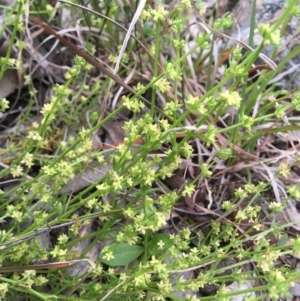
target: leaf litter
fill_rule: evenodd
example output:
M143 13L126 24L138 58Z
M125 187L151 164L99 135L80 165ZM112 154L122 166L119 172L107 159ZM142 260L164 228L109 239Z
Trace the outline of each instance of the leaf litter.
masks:
M272 194L278 203L287 198L286 185L293 183L298 183L298 175L296 167L291 176L276 177L280 163L296 164L298 156L297 142L299 142L297 130L283 134L279 131L274 130L275 125L271 121L265 129L266 123L256 129L265 132L251 158L237 149L237 161L232 165L227 167L221 161L216 164L213 170L213 175L209 181L199 179L196 192L191 198L185 197L180 200L174 209L177 214L171 217L172 223L176 223L176 219L182 220L175 226L179 231L189 219L194 218L194 227L198 224L205 224L208 228L212 219L224 218L222 211L222 201L232 196L234 191L240 185L246 183L244 171L248 169L255 181L271 182L272 192L268 191L264 197L267 203L269 199L268 194ZM28 42L24 59L24 65L28 67L32 88L37 84L32 81L39 79L51 91L53 83L63 82L65 72L72 64L70 51L65 54L65 65L56 60L58 54L66 51L50 33L43 33L42 38L35 24L28 22L26 27ZM185 161L172 177L156 185L165 193L172 189L179 192L182 187L182 183L192 181L199 172L199 162L210 163L214 157L216 149L220 146L216 144L210 148L203 145L199 139L195 139L192 143L196 159L192 162ZM112 165L106 162L100 166L92 157L82 173L74 176L74 179L62 188L61 193L66 193L70 198L97 181L112 169ZM125 120L129 120L130 116L119 115L119 119L105 123L101 129L101 137L96 136L96 143L101 145L112 146L110 152L124 140L126 136L122 126ZM241 14L241 10L238 5L245 5L247 1L240 0L238 4L233 6L233 15L236 20L238 29L231 34L229 40L236 42L249 50L244 38L249 30L248 13ZM299 213L296 207L297 200L288 200L285 210L281 213L271 217L269 223L275 221L284 224L289 223L292 228L299 231ZM72 38L81 46L85 46L78 28L69 28L73 17L70 10L63 9L61 28L57 33ZM16 70L5 72L0 83L1 97L7 97L17 89L22 89L19 84ZM84 252L93 240L89 239L77 243L75 247L79 255L83 253L94 262L98 261L99 254L104 246L100 247L96 244L86 253ZM190 87L195 91L206 91L203 82L206 78L203 68L202 74L192 70L193 78L188 79ZM295 80L290 81L291 74L284 70L272 81L280 86L284 86L292 90L294 85L299 86ZM212 31L217 35L216 31L205 23L198 22L195 28L195 21L189 28L188 34L195 39L199 27L208 32ZM79 263L69 270L69 276L73 276L87 272L87 265ZM78 238L83 238L94 231L94 219L90 224L82 227L79 232ZM296 27L294 18L288 31L289 37L284 41L285 45L291 45L291 37L297 37L297 33L291 32ZM273 70L277 66L269 59L270 51L266 50L265 55L260 56ZM299 69L299 57L295 57L286 68L292 68L293 72ZM213 77L222 78L223 68L220 66L214 69ZM215 61L217 61L223 46L219 42L216 46ZM280 55L273 60L278 64L286 54L283 50L279 49ZM237 282L226 285L231 290L236 291ZM231 116L225 116L220 122L225 126ZM45 100L38 98L36 108L40 108ZM206 1L208 8L216 6L214 1ZM219 34L220 40L228 40L228 35ZM110 110L110 99L107 99L105 110ZM188 125L193 126L198 116L190 120ZM130 78L124 87L131 86ZM291 113L288 119L298 118ZM78 209L79 215L84 214L84 210ZM63 128L66 134L68 126L64 124ZM163 229L168 233L174 231L170 229ZM251 280L246 288L253 286ZM257 14L261 14L262 9L260 6ZM288 126L289 124L279 124L278 126ZM186 277L196 277L189 273ZM292 289L293 295L299 294ZM225 5L220 5L220 9L224 9ZM116 98L112 103L120 101ZM6 138L12 134L7 132ZM249 8L243 8L247 13ZM203 80L198 82L199 76ZM221 146L225 141L220 141ZM79 124L75 132L79 130ZM246 205L239 203L241 207ZM157 154L162 157L162 153ZM225 266L230 264L225 262ZM110 88L115 92L114 88ZM233 211L233 215L237 213Z

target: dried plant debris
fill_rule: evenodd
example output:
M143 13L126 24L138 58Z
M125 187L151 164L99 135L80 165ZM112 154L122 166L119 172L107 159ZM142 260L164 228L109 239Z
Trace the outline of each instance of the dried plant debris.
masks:
M18 89L19 85L18 83L17 72L16 70L6 70L3 75L3 76L0 81L0 98L4 98L8 96L17 89Z
M19 82L17 74L17 70L13 69L7 69L0 80L0 98L4 98L11 94L11 93L15 91L15 89L20 88ZM9 35L4 31L1 36L0 39L0 58L4 58L6 57L9 45ZM5 21L5 17L4 13L1 9L0 12L0 28L4 25ZM8 2L14 2L12 1L1 1L0 4L1 5L1 2L5 2L2 4L6 5L11 4ZM11 58L12 58L16 55L11 54Z
M89 247L93 244L92 243L91 239L85 239L80 241L74 245L70 248L70 252L74 252L74 251L78 254L77 256L81 257L81 254L86 253L85 258L87 258L93 262L96 262L99 256L100 252L100 248L99 244L94 244L92 248ZM73 277L85 274L87 272L89 265L89 263L85 261L81 261L69 268L68 272L70 276L70 277L74 278ZM79 231L77 238L79 239L89 235L92 231L91 226L92 228L92 220L88 225L82 226L82 227ZM88 252L84 252L88 249L89 249Z
M15 0L1 0L0 3L0 5L7 6L12 6L15 2Z

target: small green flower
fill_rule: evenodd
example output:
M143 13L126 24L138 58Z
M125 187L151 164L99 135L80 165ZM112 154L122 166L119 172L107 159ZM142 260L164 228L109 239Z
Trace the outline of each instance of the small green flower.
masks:
M163 248L165 244L161 239L157 244L158 245L158 249L163 249Z
M168 279L163 279L165 280L161 280L157 285L159 289L163 296L164 295L169 294L171 290L172 286L172 285L169 281Z
M296 238L292 240L292 244L294 253L298 256L300 256L300 236L297 236Z
M125 241L126 237L124 232L119 231L116 235L116 241L119 243L121 243Z
M238 93L239 92L234 91L230 91L226 90L227 91L222 92L219 94L222 101L223 101L229 106L234 107L238 109L240 107L241 101L242 99Z
M259 212L261 211L261 207L257 205L253 206L248 205L245 209L245 212L249 219L249 216L252 222L253 218L257 217Z
M152 184L156 179L156 175L155 170L148 170L144 176L143 180L144 182L144 184L151 186Z
M183 20L180 18L172 20L172 27L176 33L181 33L183 24ZM182 40L184 44L183 45L186 43Z
M46 165L42 167L42 170L46 175L51 176L55 176L53 175L57 174L57 170L53 167L51 167L47 165Z
M178 198L178 196L175 191L172 191L172 192L164 194L158 197L157 202L158 204L162 206L164 212L170 212L170 210L172 207L176 202Z
M223 30L231 28L234 23L233 17L228 13L225 13L221 19L217 19L214 23L214 28L218 30L223 31Z
M151 11L153 19L156 22L165 22L166 17L168 13L163 6L160 6L156 9L158 10L153 10Z
M134 85L134 89L138 92L142 91L145 87L144 85L139 82L135 87Z
M241 118L241 120L242 124L247 131L250 131L252 126L254 122L254 119L251 117L244 115Z
M285 177L286 176L290 174L290 166L284 163L282 163L278 166L279 174Z
M41 111L41 114L44 116L51 114L51 113L53 110L54 106L54 102L52 102L48 103L44 104L44 105Z
M231 52L233 58L238 61L242 58L242 47L236 46L238 47L236 47L232 50L232 54Z
M53 92L55 96L56 95L55 97L59 97L60 99L70 95L74 92L73 91L67 87L63 85L56 84L53 88Z
M227 148L225 149L220 149L218 152L218 157L221 159L228 159L232 157L233 153L231 148Z
M56 245L55 247L50 253L54 258L58 258L60 260L65 260L66 254L67 254L67 250L65 248L65 250L60 248L60 246Z
M66 177L70 179L73 178L74 175L74 171L70 163L66 161L61 161L57 164L57 168L56 169L58 173L64 177Z
M191 158L193 153L193 148L189 143L185 142L180 150L180 153L187 158Z
M185 45L185 40L179 40L175 39L174 41L173 39L173 44L175 49L182 49Z
M269 204L269 208L273 211L271 212L279 212L283 210L285 206L283 203L272 202Z
M181 2L180 0L180 5L182 9L184 9L192 7L191 2L190 0L182 0Z
M91 273L93 278L96 278L102 275L103 273L103 266L101 264L97 263L95 268L91 268L90 266L89 270Z
M295 94L292 100L292 104L293 108L294 109L298 111L300 110L300 93L296 93L298 94Z
M168 130L169 129L171 125L169 124L168 120L164 119L160 120L159 121L163 130Z
M247 75L247 71L243 65L242 64L238 64L237 61L233 60L230 62L230 66L226 69L226 75L228 76L242 78L246 76ZM241 83L245 83L244 82L241 78Z
M97 283L99 282L95 283L94 287L94 291L97 293L101 293L103 291L103 287L102 283Z
M260 192L261 191L265 190L268 186L269 184L268 183L260 182L257 184L257 188Z
M135 183L133 177L128 176L126 177L124 183L125 181L125 186L126 184L128 188L131 187L135 186ZM132 158L131 156L130 160Z
M177 112L176 111L182 107L182 105L178 103L172 102L168 102L170 103L167 103L164 109L165 112L169 115L175 115L173 114Z
M246 190L241 188L240 186L238 189L236 189L234 193L236 198L240 198L239 199L247 197L248 194Z
M197 106L197 105L199 101L199 97L195 97L191 95L188 95L187 99L186 100L186 104L191 107L193 107Z
M118 56L116 55L110 54L108 58L109 62L115 64L117 62Z
M24 278L31 278L35 276L36 274L36 270L26 270L28 271L24 271L22 275L23 275Z
M1 283L0 284L0 294L1 298L5 299L5 295L8 291L8 283L3 282Z
M244 188L248 193L255 193L257 192L257 188L254 184L250 183L249 183L245 185Z
M22 160L21 159L21 163L26 165L26 166L30 168L31 167L32 167L34 163L33 162L33 154L27 153L26 154Z
M157 231L162 228L162 227L166 225L166 216L161 212L156 211L154 214L154 216L151 227L150 227L153 231L153 232Z
M17 166L11 167L11 173L13 177L13 178L20 177L23 173L23 168L19 165Z
M224 209L226 211L230 211L231 208L233 208L234 204L231 202L227 200L228 201L224 201L222 204L222 209Z
M142 12L141 17L142 20L147 20L151 19L151 12L149 12L149 11L144 9Z
M181 81L182 77L182 72L173 67L173 64L169 62L170 63L167 63L165 70L167 77L171 79L172 80L174 80Z
M23 213L21 211L17 210L15 210L11 215L12 218L16 220L16 221L20 223L24 218L25 217Z
M123 186L122 179L121 177L117 178L114 178L113 181L112 185L113 189L117 191L122 189Z
M106 195L111 189L111 187L106 183L102 183L96 186L96 187L98 191L99 191L101 195Z
M171 87L170 88L170 83L166 78L162 78L158 80L154 83L154 87L160 91L161 93L165 93L170 91ZM155 80L155 78L152 79Z
M30 139L31 139L35 141L41 141L43 140L39 133L37 132L39 131L32 130L30 131L29 132L27 137Z
M67 235L65 234L60 234L58 238L58 243L59 245L63 245L67 243L69 239Z
M202 49L209 49L210 47L210 45L208 41L209 40L209 36L208 34L204 35L199 35L201 34L197 35L196 40L197 46Z
M293 2L293 0L286 0L285 3L286 8L291 12L291 14L297 17L300 17L300 5L299 3L295 5Z
M105 252L103 256L103 259L109 261L114 259L114 256L112 251L107 251L109 252Z
M204 135L204 140L206 145L209 146L210 146L210 145L215 143L215 139L217 132L217 130L213 124L209 124L207 128L207 130L205 134Z
M127 96L123 96L122 99L123 105L133 112L136 113L140 112L144 107L145 106L143 102L138 100L134 98L130 98Z
M101 206L104 213L107 213L111 211L112 210L112 206L108 203L103 203L105 204L101 204L103 205Z
M284 118L286 113L285 113L289 108L289 106L282 105L278 105L276 109L275 114L276 118L280 119Z
M200 252L201 255L203 256L207 256L211 254L212 250L211 251L212 246L201 245Z
M182 235L183 239L188 240L190 239L191 233L190 229L188 228L183 228L181 232L181 237Z
M48 215L47 213L39 210L34 211L33 213L35 217L35 223L40 226L43 226L45 222L46 218L47 220Z
M103 154L101 154L97 155L97 158L96 158L99 164L103 164L105 162L105 158Z
M6 110L9 108L9 104L10 104L8 100L5 99L7 98L3 98L1 99L0 100L0 111L4 112Z
M294 185L290 186L287 188L289 193L291 196L292 197L296 199L300 199L300 194L299 187L298 187Z
M17 67L18 65L18 61L17 60L13 58L9 58L8 60L8 64L12 67Z
M204 163L200 165L201 171L204 176L208 178L212 175L212 171L209 170L209 165L205 163Z
M99 203L97 199L96 198L93 198L89 199L84 202L84 206L89 209L95 209L99 207Z
M186 196L191 197L193 194L195 190L195 188L193 184L186 184L184 187L184 189L182 193L182 196Z
M280 46L280 38L281 40L280 34L280 30L278 29L275 30L271 28L270 24L259 24L258 27L259 30L264 39L264 44L267 45L271 44L275 46Z

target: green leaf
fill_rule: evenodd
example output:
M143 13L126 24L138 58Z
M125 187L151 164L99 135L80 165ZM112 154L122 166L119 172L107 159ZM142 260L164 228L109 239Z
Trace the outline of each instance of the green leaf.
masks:
M289 235L285 234L278 240L277 245L278 246L282 246L286 245L286 244L288 240L288 236Z
M117 243L112 246L112 247L114 258L115 259L107 260L103 259L104 254L100 253L100 258L103 263L113 267L120 266L125 266L137 258L144 252L144 248L142 246L136 245L131 245L123 243L117 244Z
M148 250L151 256L152 255L156 255L159 253L164 252L168 249L173 245L173 242L169 235L167 234L160 233L153 236L153 238L149 241L148 246ZM162 247L159 246L159 242L162 241L163 243Z

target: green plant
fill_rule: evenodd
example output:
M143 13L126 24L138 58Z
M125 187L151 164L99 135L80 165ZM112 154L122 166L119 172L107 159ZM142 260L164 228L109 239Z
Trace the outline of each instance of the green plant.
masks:
M42 0L39 7L35 1L29 13L40 18L31 20L45 31L45 40L50 34L78 55L69 54L68 69L59 83L52 85L49 101L44 103L40 111L40 121L31 123L24 134L20 126L30 122L31 109L38 95L31 77L27 77L30 96L27 114L21 117L16 131L9 135L7 145L1 149L2 160L0 175L4 180L0 206L3 228L1 234L0 255L3 266L0 287L0 296L9 299L17 295L26 300L73 300L79 296L80 300L183 300L175 294L183 292L185 300L197 300L197 292L213 284L217 287L215 295L201 297L201 300L228 300L232 297L243 294L246 300L260 300L269 297L275 300L289 294L289 286L299 278L299 274L288 266L279 264L279 259L285 255L299 254L299 238L287 241L286 228L294 225L294 222L278 224L274 214L283 210L290 199L299 197L299 186L284 187L285 194L278 203L278 180L287 175L298 162L298 157L293 156L292 162L277 164L271 157L266 159L252 153L258 149L260 141L270 134L298 131L299 125L279 125L280 121L292 120L290 112L299 110L299 95L295 93L290 102L285 92L274 93L274 86L268 87L268 83L278 70L263 71L256 81L249 84L248 72L261 54L262 45L243 54L241 44L234 49L221 79L213 78L213 69L219 66L213 58L214 37L229 27L233 23L230 14L215 21L213 28L204 22L197 23L201 30L195 38L195 44L187 49L188 41L184 34L187 30L188 19L183 12L192 13L190 1L183 1L173 6L149 3L138 16L137 31L123 52L119 53L125 33L120 28L128 26L138 10L131 2L122 7L106 2L91 1L91 7L84 8L83 1L71 3L64 1L54 8ZM57 13L66 8L72 20L81 18L82 37L61 38L54 26L65 26ZM123 141L112 141L113 145L97 145L97 132L121 118L125 135ZM16 17L25 16L26 1L17 1L8 11L15 22L10 41L10 50L18 36L20 45L25 35L20 19ZM265 40L278 45L278 27L291 15L293 6L298 1L290 1L285 12L275 25L260 27ZM235 168L241 170L227 184L242 178L242 182L220 194L215 187L223 187L221 178ZM172 212L182 212L177 205L180 200L195 207L190 216L188 210L183 210L186 215L178 225L174 224ZM256 281L257 286L228 292L227 284L234 281L240 284L246 281ZM84 263L86 258L90 258L90 267L84 266L85 272L74 276L68 268ZM174 187L167 181L177 175L181 168L191 171L180 176L182 183ZM193 89L190 79L208 76L207 83ZM42 237L56 230L54 245L41 243ZM209 217L200 228L192 217L205 215ZM89 184L77 189L83 179L93 178L98 169L98 175ZM115 83L126 89L118 102L118 88ZM1 111L8 110L8 100L1 100ZM113 62L121 63L111 72L106 65ZM206 188L206 195L196 202L202 188ZM9 62L9 54L1 60L4 68ZM85 53L77 41L84 37ZM94 59L102 53L106 64ZM93 76L94 68L107 76ZM223 268L221 263L229 259L236 259ZM194 278L186 278L185 272L195 272ZM269 69L274 69L274 63L266 59ZM19 59L18 63L25 72L24 60ZM122 80L131 70L133 75L126 81ZM17 183L9 189L4 185L10 182ZM49 20L50 25L44 25L40 19ZM228 118L229 112L234 112L234 118ZM101 34L101 41L92 33ZM299 54L298 47L291 56ZM37 266L34 262L47 262ZM252 110L258 101L257 111ZM262 294L253 297L254 291ZM174 54L168 59L168 53Z

